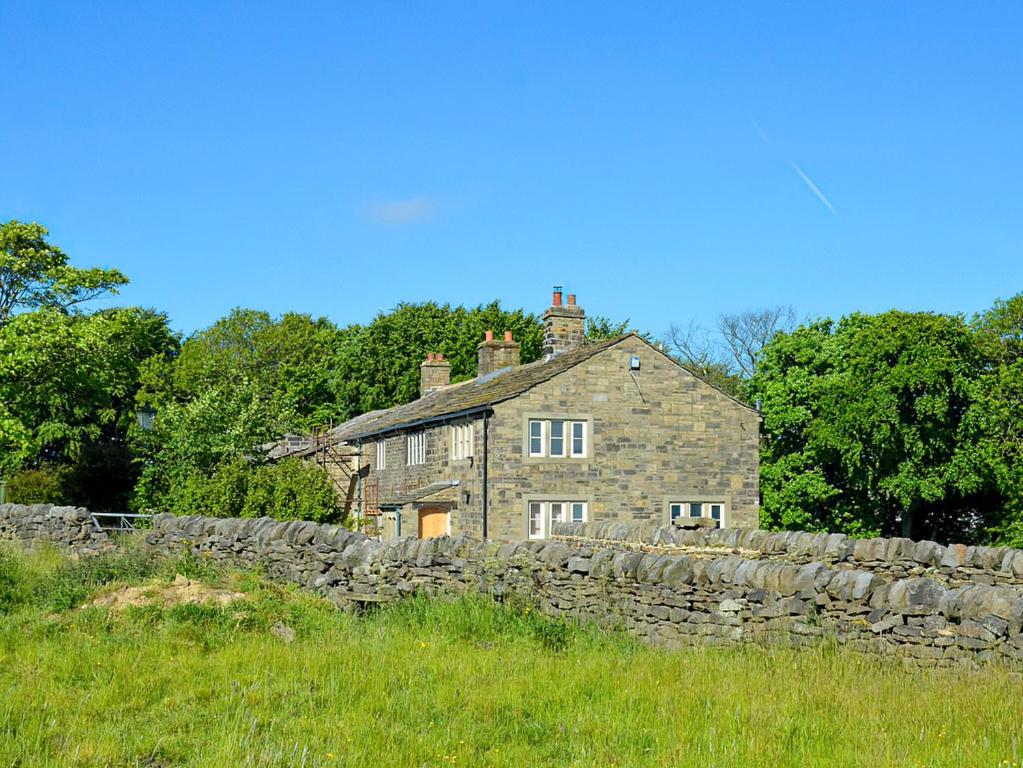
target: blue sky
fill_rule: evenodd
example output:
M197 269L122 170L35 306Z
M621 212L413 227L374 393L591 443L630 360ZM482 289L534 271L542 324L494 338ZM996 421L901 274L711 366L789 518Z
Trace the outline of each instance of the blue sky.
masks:
M789 303L804 317L897 308L971 313L1023 289L1023 6L1018 3L361 3L97 3L24 3L0 2L0 104L0 217L41 221L78 264L117 266L133 280L117 301L164 308L174 327L189 333L238 306L326 315L338 323L361 322L405 299L475 304L498 298L507 306L542 311L553 284L563 284L591 314L611 315L659 335L671 322L712 324L719 313Z

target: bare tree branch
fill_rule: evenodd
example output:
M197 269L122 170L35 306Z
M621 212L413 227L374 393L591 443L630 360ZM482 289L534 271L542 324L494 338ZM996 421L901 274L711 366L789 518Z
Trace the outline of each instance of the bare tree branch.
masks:
M780 306L722 315L718 324L718 330L733 359L740 375L745 379L752 377L756 372L761 352L766 345L777 333L790 330L796 325L796 315L791 306Z

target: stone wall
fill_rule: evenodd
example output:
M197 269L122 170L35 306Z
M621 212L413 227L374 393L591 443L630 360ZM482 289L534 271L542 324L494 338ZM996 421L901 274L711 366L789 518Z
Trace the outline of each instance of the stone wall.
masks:
M562 524L555 527L556 539L579 546L607 546L666 553L690 554L703 557L736 554L746 559L780 561L798 564L821 562L836 570L859 570L868 571L890 580L923 575L950 588L969 584L1023 586L1023 551L1005 547L968 546L959 544L945 546L935 542L898 538L853 539L845 535L801 532L769 532L757 529L707 529L687 530L650 523L606 523Z
M0 539L17 541L28 547L49 544L70 549L83 554L100 552L115 546L106 532L96 530L88 510L78 507L62 507L45 504L31 505L1 504L0 509Z
M1023 589L1015 581L1000 583L1004 563L1016 564L1017 551L1003 550L1001 565L980 575L976 566L997 556L980 548L933 548L912 546L898 539L868 545L841 537L737 531L685 532L653 526L610 524L560 524L554 534L564 540L500 544L461 538L374 540L342 528L303 522L158 516L144 540L156 550L173 553L187 550L226 564L261 568L270 578L299 584L343 606L392 600L420 590L429 594L479 592L501 599L514 594L547 612L617 626L661 646L732 645L748 642L797 646L829 641L860 652L896 655L922 664L947 665L997 660L1018 664L1023 658ZM6 523L0 533L37 531L51 541L69 531L68 542L74 545L74 530L56 522L77 514L7 506L0 513ZM20 509L27 522L9 522Z

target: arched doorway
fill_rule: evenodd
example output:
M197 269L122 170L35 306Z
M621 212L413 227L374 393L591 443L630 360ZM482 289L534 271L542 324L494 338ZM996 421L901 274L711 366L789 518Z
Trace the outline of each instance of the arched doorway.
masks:
M433 538L449 534L449 513L447 509L431 507L419 509L418 526L418 532L419 538Z

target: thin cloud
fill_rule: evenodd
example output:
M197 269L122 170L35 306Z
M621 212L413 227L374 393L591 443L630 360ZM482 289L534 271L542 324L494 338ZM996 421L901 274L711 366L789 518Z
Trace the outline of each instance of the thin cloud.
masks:
M826 207L837 217L838 214L836 209L816 184L810 178L795 162L790 160L790 164L807 186Z
M424 221L436 215L439 209L438 203L426 197L418 197L401 200L379 201L368 203L362 207L362 215L377 223L395 226L402 226Z

